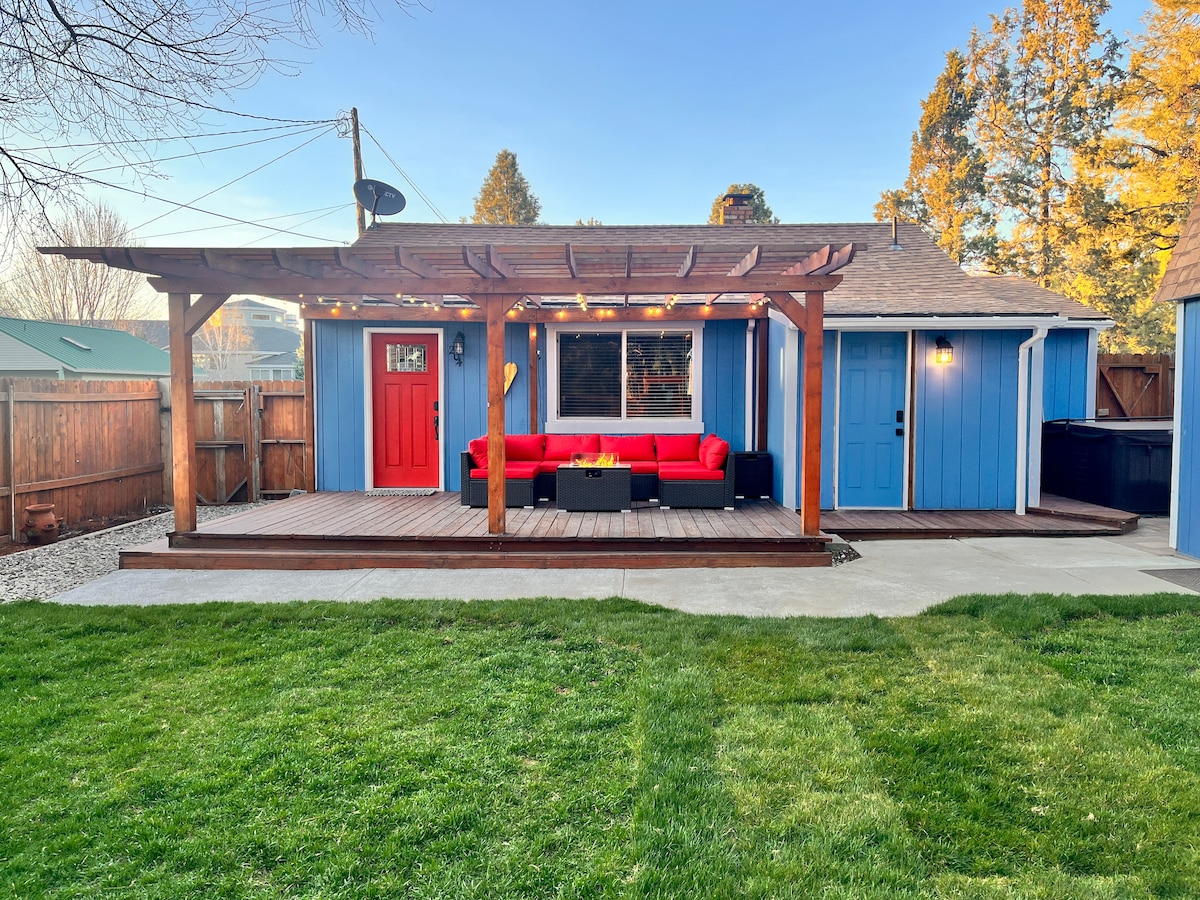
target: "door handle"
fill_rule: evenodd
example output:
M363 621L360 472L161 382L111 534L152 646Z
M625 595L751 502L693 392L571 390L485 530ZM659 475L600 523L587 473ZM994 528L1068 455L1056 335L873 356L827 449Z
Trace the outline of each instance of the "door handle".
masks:
M437 414L433 418L433 426L435 433L435 441L440 441L440 434L439 430L440 418Z
M903 428L896 428L895 431L895 435L898 436L903 436L904 432Z

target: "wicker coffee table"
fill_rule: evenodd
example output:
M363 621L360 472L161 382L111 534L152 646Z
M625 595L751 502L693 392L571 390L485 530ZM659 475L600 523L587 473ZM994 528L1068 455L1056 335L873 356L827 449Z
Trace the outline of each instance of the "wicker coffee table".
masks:
M603 466L578 466L562 465L557 468L557 509L568 511L631 511L631 467L627 465Z

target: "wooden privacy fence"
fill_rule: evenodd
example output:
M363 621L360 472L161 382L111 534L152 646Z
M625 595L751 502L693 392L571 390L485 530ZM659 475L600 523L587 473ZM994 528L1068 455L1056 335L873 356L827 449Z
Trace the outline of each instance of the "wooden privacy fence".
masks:
M197 497L200 503L210 505L284 496L305 486L304 386L302 381L273 381L269 382L208 382L195 384Z
M170 410L163 396L167 382L61 381L0 378L0 540L17 537L28 505L52 502L67 528L87 521L137 513L162 504L170 494ZM305 485L304 386L302 381L197 383L195 400L199 500L208 504L284 496Z
M0 535L15 537L25 518L25 506L51 502L66 524L123 514L163 503L163 463L160 424L161 396L157 381L107 382L0 379L0 499L4 500L0 521Z
M1174 390L1174 356L1170 354L1103 354L1098 357L1096 408L1098 417L1169 417L1173 416Z

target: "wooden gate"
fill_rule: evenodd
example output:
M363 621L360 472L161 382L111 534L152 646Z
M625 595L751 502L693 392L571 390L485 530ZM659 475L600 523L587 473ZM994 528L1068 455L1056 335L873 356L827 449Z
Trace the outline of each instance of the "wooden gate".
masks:
M305 485L304 384L298 381L276 382L206 382L195 385L197 498L200 503L209 505L256 500L287 495Z
M1170 354L1113 354L1098 356L1096 417L1171 417L1173 413L1174 391L1174 356Z

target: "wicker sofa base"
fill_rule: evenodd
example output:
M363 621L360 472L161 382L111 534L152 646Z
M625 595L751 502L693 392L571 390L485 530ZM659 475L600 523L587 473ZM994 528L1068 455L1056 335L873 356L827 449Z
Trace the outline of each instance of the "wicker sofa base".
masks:
M733 509L735 496L732 473L732 465L730 465L725 478L719 481L675 480L660 480L658 495L660 508L714 508Z

